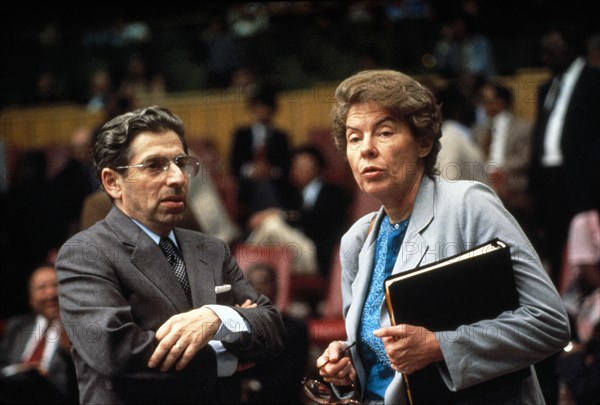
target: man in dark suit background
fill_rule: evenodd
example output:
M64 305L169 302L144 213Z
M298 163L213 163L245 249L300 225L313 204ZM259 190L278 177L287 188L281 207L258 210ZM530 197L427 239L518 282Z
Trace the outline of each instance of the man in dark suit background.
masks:
M323 174L327 164L323 155L317 147L310 145L303 145L293 150L290 169L290 185L295 189L295 193L290 193L292 200L290 207L297 215L290 215L290 223L298 228L315 243L318 264L320 273L327 279L332 263L332 254L344 233L349 226L349 209L352 202L352 193L344 187L324 180Z
M290 154L289 135L285 131L274 126L273 121L278 108L276 93L272 88L266 86L257 88L248 98L248 106L253 116L254 121L251 125L237 128L233 134L230 155L230 166L238 183L238 197L239 211L238 222L244 227L248 219L254 213L267 208L281 207L287 184Z
M597 208L600 172L600 71L587 64L582 54L582 42L572 27L562 27L548 30L541 39L541 51L542 61L552 71L553 77L540 87L538 94L538 107L534 131L529 175L530 193L533 199L540 242L540 253L548 265L552 279L558 286L564 249L571 218L577 213Z
M528 173L531 151L532 122L515 115L513 111L514 98L512 92L506 87L491 81L483 84L479 90L479 102L486 116L486 121L475 125L473 129L474 138L484 153L487 165L486 172L486 179L500 197L507 208L516 218L527 234L531 237L531 224L532 220L531 199L528 193Z
M56 272L52 264L48 263L39 266L30 274L28 285L28 295L31 312L23 315L17 315L9 318L0 346L0 403L55 403L59 404L77 403L77 385L74 365L71 358L70 343L60 318L57 287Z
M552 71L553 77L539 88L536 122L534 126L529 175L529 192L532 198L536 232L532 239L556 286L560 288L562 266L570 222L576 214L598 208L600 185L600 71L588 64L582 54L582 43L578 30L568 26L549 29L541 38L541 55L543 63ZM553 404L558 402L558 377L556 369L557 354L537 364L536 368L547 404ZM600 224L592 223L596 231L600 233Z
M279 353L282 349L285 332L279 313L269 299L259 294L244 277L225 242L205 234L175 227L185 211L190 178L199 172L199 160L188 154L182 121L166 109L151 107L118 116L101 127L94 149L94 159L103 188L111 198L113 207L105 219L69 239L60 250L57 259L61 314L71 341L82 403L230 403L240 401L240 379L238 371Z
M292 150L289 178L289 186L282 204L283 208L269 208L253 214L248 221L248 228L256 229L273 217L278 216L288 225L298 230L313 242L316 253L316 259L318 270L325 279L329 276L329 272L332 265L332 254L341 237L348 227L349 219L349 209L352 202L352 192L343 187L323 179L322 175L326 165L324 157L318 147L306 144ZM293 239L285 242L282 238L281 243L294 243Z

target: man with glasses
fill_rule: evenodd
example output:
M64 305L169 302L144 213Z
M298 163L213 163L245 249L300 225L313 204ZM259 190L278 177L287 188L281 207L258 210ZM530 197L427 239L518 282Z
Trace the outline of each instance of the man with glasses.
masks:
M165 108L152 107L120 115L105 124L100 130L93 152L101 184L114 205L105 219L68 240L60 250L57 261L62 319L73 345L73 355L78 376L81 403L161 403L238 402L240 393L239 371L260 360L278 354L282 349L285 331L278 311L266 297L258 294L244 278L226 243L209 235L174 227L185 211L190 178L199 172L199 160L188 155L182 121Z

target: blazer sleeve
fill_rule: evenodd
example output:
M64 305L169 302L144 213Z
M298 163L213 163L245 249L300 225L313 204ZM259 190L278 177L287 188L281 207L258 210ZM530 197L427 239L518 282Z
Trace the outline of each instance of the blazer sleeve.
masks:
M471 244L482 243L497 236L510 245L513 268L520 306L516 310L504 312L496 318L462 326L455 330L436 332L444 357L448 373L442 373L450 389L458 390L501 375L528 367L563 349L569 341L570 335L568 319L557 290L546 273L536 252L515 219L506 210L496 195L487 187L479 183L473 183L459 196L456 204L449 204L445 198L445 205L456 212L438 212L437 216L457 218L458 223L448 228L458 227L461 231L460 239Z
M154 331L150 328L142 328L134 319L130 304L126 298L115 269L116 263L108 256L111 249L97 249L98 244L80 234L67 241L60 250L56 260L57 273L59 284L59 298L61 317L75 350L85 363L91 366L104 375L133 373L147 369L147 362L156 347Z

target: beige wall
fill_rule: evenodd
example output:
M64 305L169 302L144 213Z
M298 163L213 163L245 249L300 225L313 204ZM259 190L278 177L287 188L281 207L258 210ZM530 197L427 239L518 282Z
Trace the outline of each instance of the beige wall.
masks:
M188 139L202 138L213 141L222 157L228 154L231 133L238 126L250 122L250 117L246 109L243 92L232 90L170 94L161 99L147 100L142 103L146 105L159 104L168 108L181 117L186 127ZM67 143L75 130L83 126L92 128L99 124L102 118L101 114L88 112L82 106L59 106L40 108L13 108L0 111L0 136L4 138L8 144L19 148L42 147L52 144ZM331 126L329 117L335 85L325 85L309 89L285 92L280 95L280 109L275 122L290 133L292 145L302 143L311 129ZM545 70L523 70L510 77L504 77L499 80L511 89L515 97L515 110L518 115L533 120L536 106L536 92L538 85L549 77Z

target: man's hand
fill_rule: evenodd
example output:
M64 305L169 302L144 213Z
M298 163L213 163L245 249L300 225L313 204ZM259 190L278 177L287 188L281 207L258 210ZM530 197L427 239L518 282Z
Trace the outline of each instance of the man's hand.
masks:
M274 217L283 217L283 211L278 208L268 208L257 212L250 217L248 221L248 228L252 230L256 229L260 226L267 220Z
M421 327L403 324L395 326L378 329L373 332L375 336L382 338L386 353L393 369L399 372L409 374L422 368L433 362L443 360L441 349L434 333L425 328Z
M159 342L158 346L150 358L147 366L151 368L157 367L160 363L160 370L166 373L174 364L177 370L181 370L186 367L196 353L200 350L213 338L221 324L220 318L209 308L203 307L173 316L162 325L156 333L156 338Z

